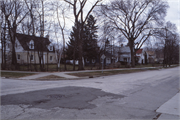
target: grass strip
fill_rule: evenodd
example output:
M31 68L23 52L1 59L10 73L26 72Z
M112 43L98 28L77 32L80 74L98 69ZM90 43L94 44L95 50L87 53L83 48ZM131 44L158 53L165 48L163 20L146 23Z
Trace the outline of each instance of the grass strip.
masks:
M70 73L67 75L71 75L79 77L90 77L95 76L93 77L106 76L110 75L123 74L132 73L145 71L150 70L159 70L156 68L151 68L147 69L138 69L124 70L115 70L107 71L103 71L103 74L102 71L88 72L84 72L74 73Z
M26 73L12 72L1 72L1 77L12 78L18 78L32 75L35 75L37 73Z
M54 79L52 80L57 79L61 79L65 77L62 77L54 75L48 75L50 76L46 76L38 78L38 80L51 80Z

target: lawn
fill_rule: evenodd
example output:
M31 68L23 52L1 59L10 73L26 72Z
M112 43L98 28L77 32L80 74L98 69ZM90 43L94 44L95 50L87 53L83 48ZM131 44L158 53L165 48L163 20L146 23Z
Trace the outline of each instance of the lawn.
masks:
M153 68L149 69L137 69L123 70L115 70L107 71L103 71L103 74L102 71L90 72L86 72L72 73L67 74L69 75L73 75L79 77L94 77L105 76L119 74L124 74L129 73L140 72L150 70L158 70L156 68Z
M12 78L18 78L28 76L36 74L34 73L25 73L11 72L1 72L1 77Z
M54 75L48 75L50 76L46 76L38 78L38 80L45 81L52 80L56 80L64 78L65 77L62 77Z
M141 65L136 65L135 68L139 68L148 67L162 67L164 65L162 64L145 64Z
M40 65L28 65L30 66L26 65L20 65L20 66L19 70L23 71L42 71L40 69ZM50 65L45 65L44 67L46 72L47 71L64 71L64 64L61 64L59 70L57 70L57 65L55 64L48 64ZM72 71L73 69L73 65L68 65L67 63L66 68L67 71ZM75 66L75 70L78 70L78 66ZM35 69L36 67L36 70Z

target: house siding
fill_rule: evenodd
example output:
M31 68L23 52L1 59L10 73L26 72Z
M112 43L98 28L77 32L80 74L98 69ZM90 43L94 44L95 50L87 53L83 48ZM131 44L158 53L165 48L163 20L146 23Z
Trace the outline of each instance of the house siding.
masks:
M119 61L124 62L130 63L131 61L131 52L129 46L122 46L120 47L119 58L118 57ZM126 62L125 60L126 58Z
M25 52L16 52L16 54L17 58L18 58L18 53L20 55L20 59L16 59L18 60L16 61L20 64L31 64L29 63L34 64L39 64L39 61L38 52L34 52L30 51L29 54L26 50ZM44 63L47 64L47 63L50 64L55 64L56 62L56 58L55 53L49 52L47 56L47 52L43 54L44 56ZM33 60L30 61L30 55L33 55ZM52 56L52 60L50 60L50 56ZM48 60L47 58L48 56Z

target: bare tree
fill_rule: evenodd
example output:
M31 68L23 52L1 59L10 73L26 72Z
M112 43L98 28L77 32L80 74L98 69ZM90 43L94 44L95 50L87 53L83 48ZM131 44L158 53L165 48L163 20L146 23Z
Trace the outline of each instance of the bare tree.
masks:
M128 44L130 48L131 52L131 59L132 67L136 66L135 65L135 61L134 57L135 53L135 48L140 49L141 47L146 41L149 37L153 35L153 28L159 26L157 25L162 25L164 18L166 14L166 10L168 6L167 2L162 0L114 0L110 3L106 5L102 5L100 12L105 18L108 18L110 26L116 30L120 32L120 34L123 34L128 41Z
M35 27L35 22L37 19L35 14L37 14L35 12L37 7L37 3L35 2L38 0L24 0L26 4L27 8L29 11L29 16L31 20L29 26L30 31L32 31L32 35L36 35L35 32L36 34ZM29 32L28 36L30 34Z
M34 8L36 8L35 12L37 13L37 17L36 14L34 15L36 16L35 19L38 20L38 24L36 24L35 29L38 35L40 35L41 39L44 39L45 35L46 32L47 34L46 36L49 40L49 30L47 30L51 28L51 20L47 22L47 18L49 17L49 12L48 14L49 8L49 4L48 6L49 2L46 0L38 0L37 5L35 6L38 6ZM41 70L43 70L44 72L45 68L45 55L44 57L45 52L46 52L47 56L47 71L48 69L48 59L49 51L47 50L48 51L44 51L45 49L45 47L43 46L39 48L38 49L37 53L38 52L39 63ZM49 23L49 25L47 24L45 23ZM43 42L45 42L44 40ZM38 46L40 46L39 44Z
M64 64L64 70L66 70L66 61L65 56L66 58L65 54L66 56L65 49L65 33L64 33L66 25L66 19L65 14L66 8L62 6L64 5L60 4L60 6L57 1L57 3L56 9L58 24L59 26L61 31L61 35L63 40L63 50ZM60 13L59 11L60 8ZM61 21L62 19L62 23Z
M179 46L179 42L180 40L178 32L177 34L177 29L176 25L168 21L169 22L166 22L165 26L159 29L154 30L154 32L158 40L157 43L159 46L160 48L160 45L163 50L164 56L164 60L163 65L167 67L168 64L169 66L174 63L176 63L177 60L178 62L178 56L177 58L179 51L178 53Z
M18 25L22 22L28 13L28 12L24 7L24 2L23 2L19 0L5 0L1 2L1 9L3 14L4 14L6 22L7 22L9 35L10 35L10 39L12 46L12 65L15 65L16 70L17 68L17 62L15 48L15 41L17 29Z
M79 70L83 70L84 69L82 60L83 56L82 45L83 45L82 40L83 42L82 38L83 40L83 29L84 25L88 18L90 14L98 3L102 1L103 0L96 0L94 4L93 3L91 7L87 12L87 14L84 14L85 10L84 11L85 7L85 6L88 0L63 0L67 3L72 7L75 20L74 19L74 23L77 29L77 32L75 38L77 40L78 44L79 54L78 52L79 59L78 68ZM80 22L82 24L77 24Z
M1 64L1 68L4 69L6 68L6 47L8 39L6 38L8 37L7 34L7 29L8 31L7 26L7 21L6 23L5 18L3 14L2 15L2 11L0 11L1 15L0 20L1 32L0 37L1 35L1 56L2 54L1 58L2 62Z
M56 39L56 41L54 45L56 57L57 67L58 72L60 69L60 65L62 54L63 51L62 46L58 38L59 38L57 34L58 32L57 26L54 22L54 30L56 31L54 31Z

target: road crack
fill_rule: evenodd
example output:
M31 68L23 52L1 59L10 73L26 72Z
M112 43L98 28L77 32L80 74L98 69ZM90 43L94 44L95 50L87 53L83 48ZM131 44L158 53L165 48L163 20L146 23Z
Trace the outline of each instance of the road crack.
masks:
M21 105L18 106L21 108L22 108L22 112L14 117L14 119L20 116L26 112L25 110L26 108Z

